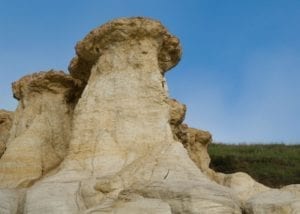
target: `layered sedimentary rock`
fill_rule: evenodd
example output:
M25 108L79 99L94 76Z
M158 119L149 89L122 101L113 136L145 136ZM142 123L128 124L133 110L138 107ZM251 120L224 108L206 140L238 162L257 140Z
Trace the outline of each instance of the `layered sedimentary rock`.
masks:
M3 154L6 148L6 144L7 140L9 137L9 132L11 128L12 124L13 116L13 112L8 111L4 110L0 110L0 159Z
M46 173L57 166L63 159L67 151L71 126L71 115L74 104L74 94L73 89L79 92L79 80L75 80L62 72L48 71L50 72L41 72L26 76L13 84L13 89L14 97L19 100L19 104L14 114L15 118L11 129L10 136L7 142L6 150L0 160L0 188L15 188L28 187Z
M208 155L207 149L208 145L212 142L212 137L209 132L193 128L188 127L188 125L182 123L185 117L186 110L186 106L174 99L169 99L168 101L170 114L170 118L169 120L173 134L175 140L177 140L182 143L188 152L190 157L202 172L209 176L209 177L214 180L215 172L209 168L210 160L209 153Z
M285 186L280 189L271 189L268 191L261 192L246 200L244 208L245 212L250 214L261 213L287 214L300 213L300 184L295 184L291 185Z
M215 181L224 186L226 186L233 190L235 194L240 200L244 202L246 201L253 196L259 193L264 192L270 190L270 188L266 186L255 181L252 177L245 173L241 172L234 173L230 174L217 173L215 172L213 177Z
M26 76L13 84L14 97L20 100L11 129L2 122L0 111L0 138L5 144L6 150L0 161L0 214L24 213L28 214L85 213L116 213L120 214L133 213L158 213L162 214L179 213L299 213L299 185L288 186L277 191L258 183L245 173L224 174L215 172L209 168L210 159L206 149L213 140L209 132L191 128L183 122L186 110L186 106L168 97L167 85L164 76L165 72L177 64L181 56L181 48L178 39L169 33L159 22L149 19L138 17L137 18L117 19L91 31L85 38L76 45L76 55L69 64L70 77L62 72L49 71Z
M278 214L293 214L300 213L300 197L295 192L282 190L272 189L274 190L265 191L257 194L252 197L246 201L244 209L246 213L253 214L263 214L267 213Z
M186 106L174 99L169 99L168 102L170 109L170 120L169 120L172 130L174 138L182 143L188 152L190 157L202 172L206 174L208 178L224 186L229 187L242 202L244 202L250 198L258 193L269 190L271 189L257 182L247 174L241 172L229 174L220 173L216 172L209 167L210 162L210 158L207 149L208 145L212 142L212 137L209 132L193 128L188 127L188 125L182 123L185 117L186 110Z
M163 74L177 63L181 55L181 50L178 39L171 35L167 31L159 22L142 18L132 18L115 20L94 30L76 45L77 57L71 62L70 69L72 76L80 78L87 83L82 95L75 108L72 133L68 155L60 166L57 173L37 182L27 193L24 213L40 213L127 213L132 209L138 212L141 201L149 205L142 208L143 212L150 212L157 213L156 208L164 213L198 213L200 209L205 213L240 213L239 202L235 200L230 190L212 182L201 172L190 158L181 143L174 140L169 121L170 117L169 112L168 96Z

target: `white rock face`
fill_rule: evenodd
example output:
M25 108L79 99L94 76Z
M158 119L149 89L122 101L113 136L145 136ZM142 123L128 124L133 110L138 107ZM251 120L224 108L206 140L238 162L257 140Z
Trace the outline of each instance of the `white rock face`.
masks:
M245 212L251 214L266 214L270 213L279 214L295 214L300 213L300 197L293 193L294 192L275 190L268 190L270 191L263 192L256 195L249 199L246 203L245 208Z
M73 60L70 66L71 74L89 81L75 109L72 134L68 154L56 174L50 176L36 183L27 193L24 212L29 214L46 213L83 213L103 206L112 213L136 213L141 212L156 213L155 207L163 213L183 213L218 213L240 213L239 203L231 194L230 190L214 183L207 179L190 159L181 143L174 141L169 122L169 106L167 102L168 97L163 76L164 72L175 65L180 57L181 50L177 38L171 36L159 22L141 18L133 18L116 20L92 31L83 41L79 42L76 49L78 57ZM140 197L139 202L131 199L125 203L121 196L128 191ZM82 61L93 66L90 70L81 70L77 73L77 69ZM149 201L149 208L140 205Z
M170 34L159 22L149 19L138 17L137 18L117 19L91 31L76 47L76 56L71 62L69 68L72 77L59 72L50 71L24 77L13 85L14 96L20 101L10 133L6 144L7 149L0 160L0 214L90 214L95 213L130 214L178 214L184 213L195 214L230 213L234 214L245 213L299 213L299 186L291 186L278 190L272 190L256 182L245 173L224 174L215 172L209 168L210 157L207 152L207 146L212 140L209 132L193 129L183 123L186 107L175 100L169 99L164 73L177 64L181 56L181 48L178 39ZM87 85L82 93L82 83Z
M26 190L24 189L0 189L0 213L3 214L21 214L23 213L24 197Z
M280 190L291 192L298 196L300 199L300 184L290 184L292 185L288 185L281 188Z
M100 205L92 208L84 212L84 213L88 214L97 213L110 213L125 214L129 213L134 214L146 214L151 213L170 214L172 213L169 204L159 199L154 199L144 198L138 195L132 194L128 194L130 195L123 195L121 200L119 200L116 204L115 202L115 206L107 208L105 205Z
M67 102L68 96L73 93L69 89L76 85L76 81L69 76L61 72L50 71L38 73L24 77L13 84L14 96L20 100L15 115L9 138L6 144L6 150L0 160L0 188L17 188L28 187L49 171L56 167L63 159L67 151L71 121L71 116L72 108L71 104Z
M219 173L215 173L215 177L218 183L220 184L228 187L235 192L235 194L240 200L245 201L247 200L258 193L270 190L270 188L265 186L264 185L257 182L247 174L242 172L238 172L238 173L227 174Z

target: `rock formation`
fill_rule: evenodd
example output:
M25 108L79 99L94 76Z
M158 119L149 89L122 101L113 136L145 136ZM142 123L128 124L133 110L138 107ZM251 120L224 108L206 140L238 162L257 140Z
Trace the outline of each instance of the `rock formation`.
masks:
M175 140L181 142L188 152L190 157L198 167L201 171L214 180L215 174L213 170L209 168L210 160L209 154L207 153L207 149L208 145L212 142L212 137L209 132L193 128L188 127L188 124L182 124L185 117L186 110L186 106L174 99L170 99L168 100L170 115L170 120L169 120L173 134Z
M197 212L197 210L205 210L211 213L240 213L239 204L231 194L230 190L216 184L207 179L190 159L181 143L174 141L169 122L169 110L168 99L163 74L180 60L181 50L178 39L171 35L167 31L159 22L142 18L133 18L115 20L92 31L76 46L77 57L72 62L70 66L71 74L76 77L88 82L74 111L73 126L68 154L56 173L38 182L27 192L25 208L25 213L70 213L115 212L120 208L138 204L140 200L154 204L146 209L150 212L157 206L169 213ZM93 65L84 70L77 70L82 62Z
M293 185L289 185L282 188L280 190L276 189L271 189L268 191L261 192L255 195L247 200L245 206L245 213L273 213L275 214L290 213L292 214L300 212L300 202L299 204L300 196L300 184L295 184Z
M69 90L77 87L79 81L75 80L61 72L50 71L32 74L24 77L13 84L13 89L14 97L19 100L19 104L15 113L15 117L7 144L7 148L0 160L0 188L28 187L35 181L52 169L56 167L64 158L67 152L71 122L73 95L73 91Z
M242 172L229 174L218 173L213 170L209 168L210 158L207 149L208 145L212 142L212 137L210 133L206 131L201 130L188 127L188 125L182 123L184 119L186 111L186 106L174 99L169 99L168 103L170 107L170 120L169 120L173 133L174 139L180 141L184 146L188 152L190 157L202 172L208 176L208 178L224 186L229 187L242 202L247 200L255 194L271 189L257 182L247 174Z
M300 213L300 196L290 191L278 190L273 190L275 189L267 191L261 192L255 195L246 201L245 207L244 209L246 213L255 214L265 213L280 214L293 214Z
M76 54L69 66L70 76L61 72L49 71L27 76L13 84L14 97L19 100L19 105L15 113L13 124L6 145L7 149L0 160L0 213L52 214L61 213L119 213L243 213L269 213L268 205L256 208L260 197L264 197L265 204L270 204L272 194L270 189L256 182L246 174L240 173L228 175L217 173L209 168L210 159L206 148L212 140L211 133L191 128L182 123L185 116L186 106L168 97L167 85L164 76L165 72L177 64L181 56L181 47L178 39L169 33L160 22L140 17L114 20L92 31L76 45ZM296 193L286 190L279 190L289 195L284 206L292 207L292 211L297 212L300 199Z
M12 125L13 116L13 112L8 111L4 110L0 110L0 159L3 154L6 148L6 143L9 136L9 132Z

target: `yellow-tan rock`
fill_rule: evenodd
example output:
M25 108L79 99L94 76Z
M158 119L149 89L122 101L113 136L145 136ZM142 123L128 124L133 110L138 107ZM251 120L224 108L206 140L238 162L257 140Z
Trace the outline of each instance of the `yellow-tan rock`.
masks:
M0 159L6 149L6 143L9 137L9 133L12 125L13 117L13 112L4 110L0 110Z
M56 173L36 183L27 191L24 212L29 214L48 213L121 213L137 212L147 208L149 212L156 213L155 208L167 213L187 213L199 213L199 209L206 213L241 213L239 201L235 199L230 190L211 181L203 174L189 157L186 150L180 142L174 140L169 122L170 118L166 83L163 74L179 61L181 54L179 40L168 32L159 21L139 17L114 20L94 30L75 46L77 55L72 61L69 68L72 76L88 82L75 108L71 138L68 154L58 169ZM137 197L131 197L124 203L123 195L129 193ZM149 207L140 208L141 201L149 202Z
M207 152L207 148L213 139L209 132L192 128L183 123L187 106L169 97L167 83L163 75L180 61L182 51L179 40L168 32L160 22L142 17L133 17L113 20L92 31L76 45L76 55L70 62L69 69L71 76L57 71L42 72L26 76L13 84L14 97L20 101L14 116L12 127L0 125L0 133L6 149L0 161L0 214L55 214L59 213L70 214L115 213L119 214L136 213L158 213L162 214L181 213L223 213L239 214L244 213L299 213L299 189L297 185L288 186L278 190L271 189L257 182L245 173L222 174L209 169L210 158Z
M208 155L207 149L208 145L212 142L212 138L211 134L207 131L202 130L188 127L188 125L182 123L185 117L186 110L186 106L178 101L174 99L169 99L168 101L170 114L170 118L169 120L173 134L175 140L177 140L182 143L184 147L187 151L190 157L202 172L206 174L210 178L214 181L215 173L213 170L209 168L210 160L209 153Z
M247 214L263 214L267 213L278 214L295 214L300 213L300 196L290 191L280 190L276 189L272 189L272 190L262 192L255 195L246 201L244 212Z
M31 185L49 171L57 166L64 158L67 151L71 126L72 107L74 104L74 91L79 85L79 80L75 80L62 72L48 71L50 72L41 72L26 76L13 84L14 97L19 100L19 104L14 114L15 116L8 141L6 146L7 148L0 160L0 188L18 188L27 187Z
M250 198L255 195L262 192L270 190L270 188L259 183L255 181L252 177L245 173L240 172L229 174L220 173L216 172L209 167L210 162L210 158L207 149L208 149L208 145L212 143L212 137L210 133L206 131L201 130L188 127L188 125L182 123L184 119L186 111L186 106L174 99L170 99L168 100L170 115L170 120L169 120L172 130L174 138L182 143L188 152L189 156L203 173L205 173L208 177L210 179L221 185L228 187L233 191L235 195L243 204Z
M226 174L220 173L216 173L214 174L216 182L220 184L228 187L234 191L236 195L240 200L244 202L246 201L253 196L259 193L267 191L271 189L271 188L259 183L252 178L252 177L245 173L241 172L236 172L238 173Z

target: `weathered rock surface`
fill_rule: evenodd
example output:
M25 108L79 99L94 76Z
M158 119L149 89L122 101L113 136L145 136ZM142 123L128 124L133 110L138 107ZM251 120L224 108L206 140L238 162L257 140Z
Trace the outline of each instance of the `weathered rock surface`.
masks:
M6 143L9 136L9 132L11 128L12 124L13 116L13 112L8 111L4 110L0 110L0 159L3 154L6 148Z
M41 72L26 76L13 84L14 97L19 100L19 104L15 113L15 117L7 144L7 148L0 160L0 188L11 188L28 187L46 173L57 166L63 159L67 151L71 126L71 118L73 98L73 89L78 87L78 81L61 72L48 71L50 72Z
M280 190L291 192L298 196L299 198L300 196L300 184L290 184L292 185L288 185L281 188Z
M213 140L209 132L188 127L183 121L185 116L186 106L168 97L168 88L163 74L177 64L181 56L181 48L178 39L172 35L157 21L139 17L114 20L92 31L76 45L76 55L69 64L70 77L62 72L49 71L26 76L13 84L14 97L19 100L12 127L0 124L1 141L6 142L6 150L0 161L0 214L32 214L115 213L119 214L136 213L191 213L242 213L242 209L246 213L299 213L299 189L297 185L284 187L280 190L273 190L258 183L245 173L224 174L215 172L209 168L210 157L207 152L207 147Z
M3 214L22 214L23 212L24 200L26 192L26 189L18 189L9 188L5 189L0 189L0 213Z
M212 137L209 132L193 128L188 127L188 125L182 123L185 117L186 110L186 106L174 99L169 99L168 101L170 114L170 118L169 120L171 127L173 133L174 139L180 141L187 150L190 157L198 167L204 173L213 179L215 172L209 168L210 158L207 149L208 145L212 142Z
M186 111L186 106L174 99L169 99L168 103L170 107L170 120L169 120L172 130L175 139L181 142L187 150L190 157L198 167L204 173L213 181L217 182L217 183L230 188L241 201L243 202L258 193L271 189L257 182L247 174L241 172L237 173L229 174L218 173L209 168L210 158L207 149L208 145L212 142L212 137L210 133L206 131L201 130L188 127L188 125L182 123L184 119Z
M237 197L243 201L247 200L258 193L270 190L270 188L265 186L264 185L257 182L251 177L247 174L242 172L236 172L238 173L226 174L220 173L216 173L214 174L216 182L220 184L228 187L234 191Z
M169 122L169 111L168 98L163 73L175 65L180 58L181 50L178 39L171 35L167 31L159 22L142 18L132 18L115 20L94 30L76 46L77 57L73 60L70 66L70 71L73 76L88 82L75 109L70 145L68 154L56 173L38 182L27 192L25 208L24 212L32 214L39 213L87 213L91 210L96 209L98 213L119 213L138 212L141 207L137 199L130 199L125 204L122 195L129 192L149 204L144 210L154 211L156 207L166 213L194 213L226 213L240 213L239 202L234 197L229 189L213 183L201 172L190 158L181 143L174 141ZM84 66L85 70L79 69L81 61L93 67Z
M252 197L247 201L244 209L246 214L265 214L269 213L280 214L293 214L300 213L300 199L299 195L289 191L277 190L270 190L268 191L262 192Z

